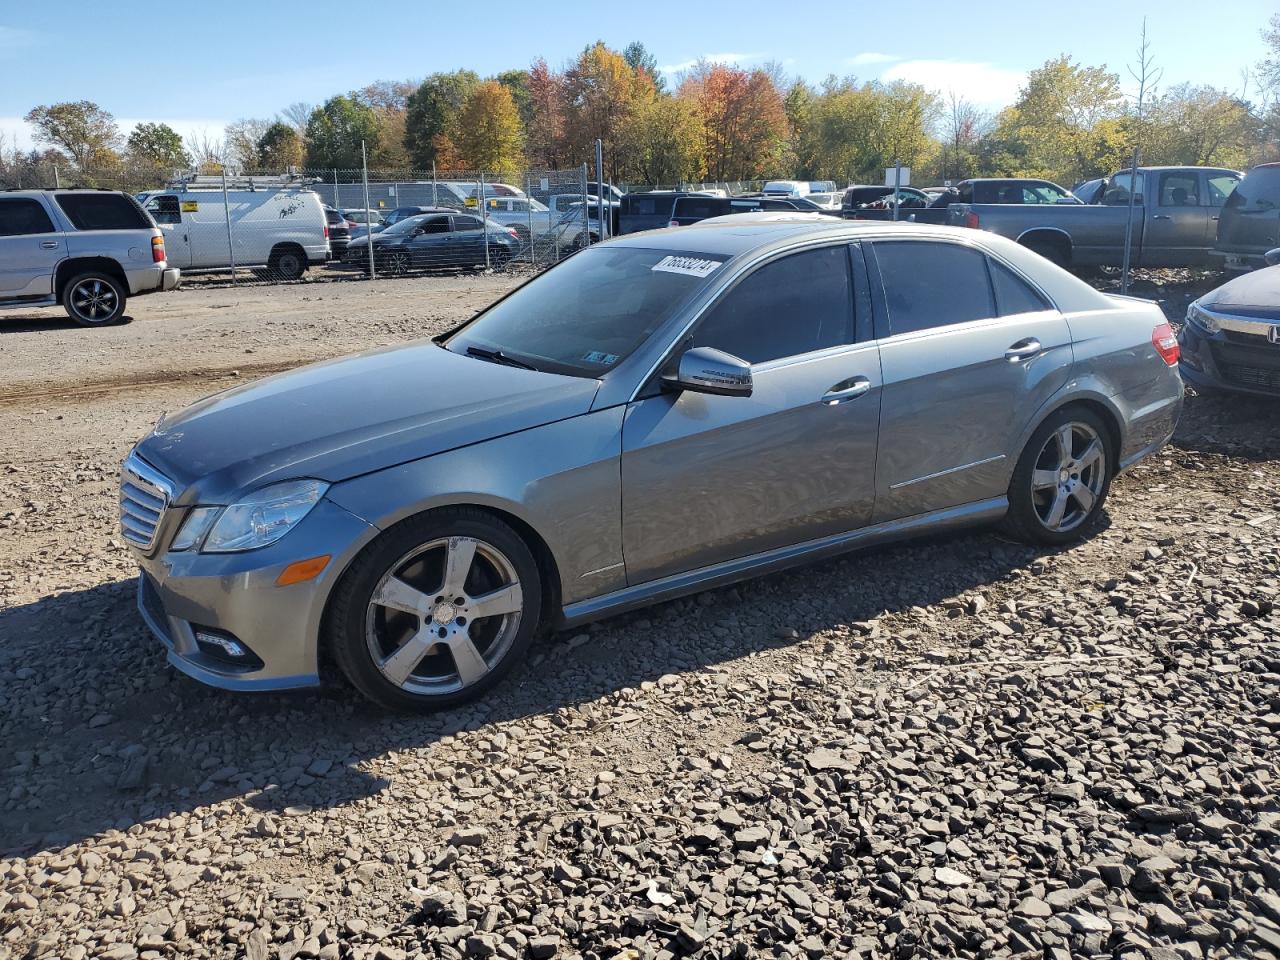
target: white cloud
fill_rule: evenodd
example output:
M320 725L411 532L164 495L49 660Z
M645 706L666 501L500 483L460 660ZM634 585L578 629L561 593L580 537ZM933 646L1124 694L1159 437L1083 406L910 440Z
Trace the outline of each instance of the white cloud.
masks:
M713 64L735 65L761 59L764 55L760 53L730 53L707 53L696 59L688 60L679 63L659 66L659 71L667 74L679 73L690 69L697 65L701 59Z
M944 93L954 92L980 106L991 108L1003 107L1015 101L1026 78L1026 72L1000 67L993 63L943 60L911 60L895 64L883 72L881 78L886 81L902 80L920 84L926 88Z
M885 63L893 62L899 60L897 56L879 52L870 51L860 53L848 58L844 61L846 65L854 66Z

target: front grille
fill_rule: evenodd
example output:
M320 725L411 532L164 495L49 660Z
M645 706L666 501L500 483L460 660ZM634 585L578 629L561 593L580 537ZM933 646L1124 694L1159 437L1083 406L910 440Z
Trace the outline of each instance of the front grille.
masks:
M172 496L172 486L166 478L144 462L135 453L131 453L124 463L122 470L120 497L120 516L122 536L126 541L146 551L154 547L159 527Z
M1257 367L1231 364L1219 365L1219 370L1224 378L1230 382L1243 387L1280 393L1280 369L1266 369Z

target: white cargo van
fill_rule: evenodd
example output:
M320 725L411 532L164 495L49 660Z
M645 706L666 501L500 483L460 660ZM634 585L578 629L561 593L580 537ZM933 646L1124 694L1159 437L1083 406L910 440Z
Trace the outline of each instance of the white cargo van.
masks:
M805 197L811 192L809 181L796 181L783 180L765 182L762 192L767 196L775 197L800 198Z
M287 178L229 178L225 204L221 177L199 177L170 184L170 189L145 192L136 196L163 231L170 265L180 267L184 273L230 269L234 250L234 266L264 269L280 279L300 278L310 265L323 265L330 256L327 221L320 198L314 191ZM228 211L231 230L228 236Z

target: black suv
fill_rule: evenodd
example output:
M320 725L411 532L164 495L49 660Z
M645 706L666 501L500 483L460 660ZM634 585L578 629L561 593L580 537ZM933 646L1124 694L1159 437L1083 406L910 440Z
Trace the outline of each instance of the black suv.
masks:
M1245 270L1263 266L1265 252L1280 246L1280 163L1267 163L1253 167L1228 195L1221 212L1217 230L1217 241L1212 252L1215 257L1221 258L1224 268L1230 270Z

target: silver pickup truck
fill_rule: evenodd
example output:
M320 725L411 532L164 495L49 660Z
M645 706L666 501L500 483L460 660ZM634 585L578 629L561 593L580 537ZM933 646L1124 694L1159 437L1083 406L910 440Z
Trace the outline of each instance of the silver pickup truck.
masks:
M1108 178L1100 203L1076 205L955 204L949 207L949 224L986 230L1013 239L1059 265L1069 268L1122 265L1132 174L1127 169ZM1200 167L1138 167L1134 200L1132 264L1145 267L1208 266L1215 264L1208 251L1214 246L1222 206L1242 175L1236 170Z
M164 236L148 213L127 194L98 190L13 190L0 193L0 310L61 305L74 322L87 327L103 327L120 321L129 297L176 287L181 272L167 264Z

